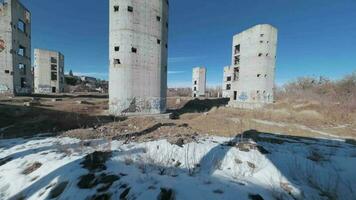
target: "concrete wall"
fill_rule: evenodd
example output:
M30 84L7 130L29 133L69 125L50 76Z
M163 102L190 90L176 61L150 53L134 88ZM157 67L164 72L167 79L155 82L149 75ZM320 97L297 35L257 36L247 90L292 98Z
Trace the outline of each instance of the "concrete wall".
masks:
M33 78L31 71L31 13L17 0L6 0L1 3L0 1L0 71L0 94L27 94L32 92ZM19 20L23 22L25 26L24 32L18 28L18 24ZM20 47L25 50L23 55L19 55L19 51ZM19 66L25 66L20 70Z
M110 64L109 75L109 112L114 115L119 115L123 113L146 113L151 114L162 113L166 111L167 76L168 36L168 0L110 0L109 11L110 15L109 30L109 60Z
M222 92L222 97L225 98L230 98L231 94L231 90L233 77L234 74L233 67L229 66L225 66L227 67L224 67L223 79Z
M206 93L206 73L207 71L205 67L195 67L197 68L193 68L192 89L192 97L205 97Z
M267 24L257 25L239 34L235 35L233 39L232 60L232 65L234 69L234 79L232 85L231 99L229 104L232 106L242 107L240 106L253 107L258 106L274 102L274 97L275 65L276 63L277 37L277 29L272 26ZM236 47L240 44L240 51L236 51Z
M59 93L64 92L65 83L64 82L64 56L59 52L40 49L34 49L34 67L35 93L42 93L46 94L55 93ZM52 79L52 73L57 78Z

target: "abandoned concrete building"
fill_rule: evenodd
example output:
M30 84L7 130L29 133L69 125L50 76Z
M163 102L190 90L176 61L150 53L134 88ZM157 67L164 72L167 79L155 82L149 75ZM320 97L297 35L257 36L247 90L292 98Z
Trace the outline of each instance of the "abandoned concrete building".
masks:
M32 92L33 78L31 71L31 15L29 10L17 0L0 0L0 94L17 95L24 94L28 94Z
M197 68L193 68L192 89L192 97L205 97L206 95L206 75L207 71L205 67L195 67Z
M168 0L141 0L143 1L129 0L124 1L118 0L110 0L109 11L110 15L109 30L109 58L110 62L109 79L109 110L112 115L119 115L126 113L153 114L165 113L166 109L167 83L168 34Z
M234 75L233 70L234 68L230 66L226 66L225 68L224 66L223 79L222 96L224 98L230 98L231 84L232 86L233 73Z
M64 92L65 81L64 78L64 56L60 52L52 51L41 49L34 49L34 83L35 93L49 94L52 93L60 93Z
M273 103L274 99L274 89L275 71L277 42L277 29L268 24L261 24L253 27L238 34L233 37L232 60L231 69L227 71L226 79L231 79L231 86L229 90L230 98L229 106L235 107L254 108L258 108L266 104Z

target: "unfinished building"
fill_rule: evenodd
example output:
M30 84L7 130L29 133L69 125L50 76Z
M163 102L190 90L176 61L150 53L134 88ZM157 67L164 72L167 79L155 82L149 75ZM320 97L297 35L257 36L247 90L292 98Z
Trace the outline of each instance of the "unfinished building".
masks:
M258 108L266 104L273 103L274 99L274 89L275 71L277 42L277 29L268 24L260 24L262 25L257 25L234 36L233 40L232 59L232 80L230 94L230 100L229 105L233 107L254 108Z
M197 68L193 68L192 91L192 97L196 98L197 97L205 97L206 93L206 73L207 71L205 67L195 67Z
M110 15L109 30L109 58L110 62L109 77L109 110L112 115L120 115L124 113L155 114L164 113L166 109L167 83L168 32L168 0L143 0L139 1L135 0L110 0L109 11Z
M41 49L34 49L34 83L35 93L49 94L54 93L60 93L64 92L65 81L64 76L64 56L60 52Z
M222 93L222 97L225 98L230 98L231 84L232 86L233 76L234 72L233 71L234 68L230 66L226 66L225 68L224 66L223 80Z
M31 15L29 10L17 0L0 0L0 94L13 95L28 94L32 92L33 78L31 71Z

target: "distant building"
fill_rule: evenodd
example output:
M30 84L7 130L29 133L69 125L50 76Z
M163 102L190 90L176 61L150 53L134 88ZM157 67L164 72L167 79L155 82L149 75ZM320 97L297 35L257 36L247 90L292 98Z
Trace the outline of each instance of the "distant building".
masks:
M35 93L43 93L47 94L52 93L60 93L64 92L65 83L64 74L64 56L59 52L40 49L34 49L34 64L35 70L34 68L35 86Z
M31 15L29 10L17 0L0 0L0 94L8 94L13 95L24 94L28 94L32 92L33 78L31 71Z
M232 84L232 82L234 78L234 68L230 66L226 66L228 67L224 67L223 80L222 93L222 97L225 98L230 98L231 93L230 95Z
M274 89L275 71L277 42L277 29L272 26L267 24L257 25L234 36L233 40L232 59L232 67L233 73L232 78L229 106L236 107L255 108L260 107L266 104L273 103L274 99Z
M206 73L207 71L205 67L197 67L193 69L193 80L192 85L193 83L192 90L192 97L205 97L206 93Z

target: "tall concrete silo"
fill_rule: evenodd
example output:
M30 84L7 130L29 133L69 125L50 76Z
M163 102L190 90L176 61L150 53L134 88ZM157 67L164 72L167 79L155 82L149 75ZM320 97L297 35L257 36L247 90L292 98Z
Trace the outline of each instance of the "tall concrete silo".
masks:
M167 75L168 39L168 11L169 9L168 0L110 0L109 51L109 60L110 64L109 75L109 110L112 115L120 115L124 113L153 114L158 114L166 111Z
M232 59L232 66L233 70L231 75L232 83L230 94L230 100L229 105L234 107L257 108L269 103L273 103L274 99L275 68L276 64L277 42L278 30L274 27L268 24L259 24L234 36L233 40Z

